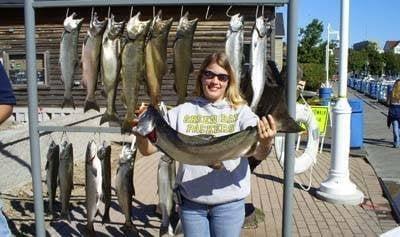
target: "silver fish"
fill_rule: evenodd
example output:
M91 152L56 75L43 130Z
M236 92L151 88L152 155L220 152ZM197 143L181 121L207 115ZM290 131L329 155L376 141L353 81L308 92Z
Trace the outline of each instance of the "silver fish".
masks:
M153 106L149 106L147 110L139 118L139 122L133 130L143 136L145 136L163 152L170 157L175 160L185 164L219 167L223 166L222 161L252 155L257 144L257 127L251 127L239 132L219 137L209 136L190 136L179 133L169 126L157 110Z
M95 233L93 223L96 215L98 211L98 207L100 202L100 198L102 194L102 175L101 162L97 155L97 144L93 141L89 141L86 152L85 173L85 183L86 201L87 223L87 231L90 236L94 236Z
M66 219L70 221L69 207L69 203L73 186L73 148L72 143L65 141L61 145L60 151L59 174L60 195L60 199L62 207L61 214L61 218Z
M57 186L58 171L59 165L59 158L60 152L59 145L58 145L53 141L52 141L49 147L47 154L47 160L45 168L46 170L46 180L48 196L49 206L49 211L52 215L54 212L54 205Z
M78 14L73 13L68 17L66 17L63 24L64 26L64 31L62 35L60 46L59 63L61 70L61 78L63 82L64 86L64 99L61 108L65 106L72 106L75 110L75 105L72 97L73 77L79 61L78 50L78 44L79 32L84 18L78 19L73 18Z
M110 121L114 121L119 123L119 119L115 109L115 105L116 91L118 86L119 76L121 64L120 60L121 48L121 38L124 27L124 22L115 22L113 14L108 21L106 29L103 35L101 57L101 70L104 88L106 94L107 100L107 105L105 113L101 116L100 124Z
M121 152L119 164L115 180L116 189L118 200L119 205L121 208L125 216L125 223L124 228L127 230L137 232L136 228L133 224L131 219L132 201L132 197L135 193L133 182L133 170L136 154L136 149L132 150L129 145L124 145Z
M192 55L192 47L194 34L197 24L198 18L188 21L188 12L186 12L184 16L182 16L177 27L176 38L174 42L173 49L173 66L172 71L174 74L174 88L177 94L178 98L178 104L184 103L187 95L187 87L190 73L193 72Z
M229 28L226 37L225 51L230 63L233 67L238 84L238 87L240 87L241 75L242 68L243 50L244 33L243 30L243 16L238 16L241 14L236 14L231 17Z
M82 54L81 58L82 64L82 84L85 89L86 87L86 93L87 93L84 105L84 112L88 111L89 109L93 109L97 111L101 110L96 102L95 95L100 68L100 56L102 40L102 36L106 26L108 20L99 21L98 18L97 13L94 13L89 25L89 29L85 38L82 49Z
M172 23L173 19L163 20L161 18L161 9L153 20L152 25L150 29L149 36L145 51L146 75L146 79L147 83L148 93L151 99L151 104L157 106L161 99L161 86L163 77L167 71L167 50L168 36Z
M144 59L145 41L150 25L151 20L145 21L139 21L140 13L139 11L135 16L130 19L126 26L126 41L122 47L121 58L121 70L122 88L123 92L122 96L122 100L127 109L126 115L121 128L121 132L131 132L132 125L133 121L136 117L134 113L137 105L140 83L140 82L144 80L145 74L145 64Z
M264 17L261 16L256 19L256 22L253 29L252 36L250 55L251 67L251 85L253 90L253 94L252 101L250 106L254 112L261 98L265 82L265 70L266 58L267 36L266 38L267 33L265 21Z
M97 153L97 155L101 161L103 179L102 180L102 191L103 197L102 195L102 200L104 203L105 207L102 222L105 223L110 221L109 212L109 211L111 204L111 145L107 144L104 140L100 148Z
M176 171L176 162L172 159L165 155L159 160L158 169L158 174L157 178L158 182L158 186L159 206L161 211L162 217L160 229L160 236L163 236L165 234L173 235L173 229L171 225L170 220L174 212L175 204L173 198L173 189L175 185Z

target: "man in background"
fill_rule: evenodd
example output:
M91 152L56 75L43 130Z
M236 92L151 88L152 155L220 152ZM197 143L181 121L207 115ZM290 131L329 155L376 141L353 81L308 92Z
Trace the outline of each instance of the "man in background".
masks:
M11 86L10 81L4 69L2 64L0 62L0 124L1 124L6 120L9 118L12 113L13 109L13 107L16 103L16 100ZM11 236L11 233L7 223L7 221L2 211L2 204L0 201L0 236L5 237Z

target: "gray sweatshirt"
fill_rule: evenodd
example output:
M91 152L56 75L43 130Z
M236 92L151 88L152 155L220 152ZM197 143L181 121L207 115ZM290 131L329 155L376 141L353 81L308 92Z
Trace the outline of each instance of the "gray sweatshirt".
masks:
M180 188L182 194L185 198L196 202L210 205L224 203L242 199L249 195L250 191L250 173L247 159L238 157L232 157L232 160L223 161L224 168L217 170L204 166L198 166L183 164L179 165L176 181ZM170 126L181 133L188 135L196 135L203 134L220 136L229 134L243 130L249 126L256 126L258 118L246 104L236 109L232 108L227 100L211 103L202 97L198 97L192 101L180 105L168 111L166 120L169 122Z

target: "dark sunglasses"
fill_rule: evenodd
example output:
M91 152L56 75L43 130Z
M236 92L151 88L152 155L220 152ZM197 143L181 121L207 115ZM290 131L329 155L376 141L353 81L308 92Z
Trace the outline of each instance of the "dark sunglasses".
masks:
M214 72L207 70L206 69L203 73L203 76L207 79L211 79L215 77L216 75L218 79L218 80L222 82L225 82L229 80L229 75L225 74L215 74Z

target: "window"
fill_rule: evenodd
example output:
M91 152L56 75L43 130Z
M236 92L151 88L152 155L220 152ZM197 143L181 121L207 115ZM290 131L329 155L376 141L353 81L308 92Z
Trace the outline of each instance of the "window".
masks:
M11 81L13 88L27 88L26 62L26 54L23 52L3 52L3 62L7 73ZM48 83L48 74L47 74L49 59L49 52L47 51L43 53L37 53L36 58L36 62L37 78L38 88L43 88L47 87Z

